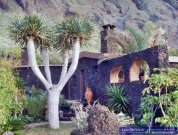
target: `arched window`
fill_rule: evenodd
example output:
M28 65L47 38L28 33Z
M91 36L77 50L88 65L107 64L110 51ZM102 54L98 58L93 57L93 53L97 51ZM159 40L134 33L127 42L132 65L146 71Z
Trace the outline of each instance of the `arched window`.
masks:
M144 80L148 79L150 74L150 70L148 65L147 62L142 59L135 59L130 69L130 81Z
M115 65L112 69L110 73L110 83L117 83L124 82L124 73L122 67L119 65Z

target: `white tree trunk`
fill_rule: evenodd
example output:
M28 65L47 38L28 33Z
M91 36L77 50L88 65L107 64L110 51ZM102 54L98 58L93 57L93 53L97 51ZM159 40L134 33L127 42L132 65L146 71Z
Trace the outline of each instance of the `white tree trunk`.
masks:
M50 128L54 129L58 129L59 127L59 95L60 95L58 91L54 89L53 91L49 90L48 93L48 119Z
M73 46L72 62L68 71L65 76L63 80L60 80L62 81L58 83L57 88L59 92L60 93L64 87L67 82L74 73L77 67L79 58L80 47L80 43L78 38L74 43Z
M35 75L37 76L40 81L41 79L41 81L44 85L46 88L46 89L50 89L51 87L51 86L48 82L44 77L41 72L37 64L36 59L35 49L34 42L32 38L29 38L27 41L27 45L28 59L28 63L30 66Z
M45 71L46 76L49 83L52 84L51 75L49 63L49 58L48 51L46 47L42 47L41 54L42 54L42 58Z
M64 78L67 72L68 65L69 55L68 51L66 51L68 50L64 51L63 56L63 65L61 74L60 79L58 85L60 84L60 83Z
M59 97L62 90L65 85L69 79L74 73L76 69L78 64L80 47L79 39L77 39L73 46L72 62L68 71L67 72L68 58L68 53L64 58L64 63L61 75L59 82L57 86L52 85L51 76L49 67L49 63L48 59L47 50L43 50L42 52L43 62L45 67L45 71L48 81L45 78L42 74L38 66L36 61L35 48L33 39L28 39L27 43L27 47L29 62L30 67L31 65L32 70L37 77L39 78L44 85L48 91L48 119L50 128L55 129L59 128ZM47 57L47 62L46 60Z

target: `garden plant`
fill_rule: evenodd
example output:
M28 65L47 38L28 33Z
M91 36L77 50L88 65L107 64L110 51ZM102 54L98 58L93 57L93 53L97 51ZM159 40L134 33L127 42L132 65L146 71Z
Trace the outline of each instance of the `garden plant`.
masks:
M143 114L143 116L141 120L141 124L146 125L147 125L151 128L153 125L153 123L158 123L163 126L173 126L177 127L178 125L178 114L177 116L178 108L178 69L170 68L166 69L155 69L156 72L159 72L159 74L152 74L148 81L148 84L149 86L143 90L143 92L144 98L143 96L140 108ZM161 110L161 115L157 116L156 113L159 110Z

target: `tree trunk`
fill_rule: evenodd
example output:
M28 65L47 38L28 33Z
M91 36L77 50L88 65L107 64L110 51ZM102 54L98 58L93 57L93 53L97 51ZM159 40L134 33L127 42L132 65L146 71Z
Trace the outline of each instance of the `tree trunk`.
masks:
M41 53L42 57L43 64L44 66L46 76L49 83L52 84L51 74L50 69L49 62L49 58L48 51L46 47L42 47Z
M36 61L35 47L34 42L32 38L29 38L27 41L27 45L28 59L28 63L31 68L33 72L44 85L46 88L47 89L51 88L51 86L44 77L39 68Z
M58 83L57 88L59 92L61 92L67 82L74 73L78 65L79 56L80 50L80 43L78 37L75 42L73 44L73 50L72 48L73 52L72 57L72 62L68 70L68 71L65 76L61 81L61 82Z
M59 127L59 97L60 93L56 90L52 90L54 91L49 90L48 93L48 119L50 128L54 129L58 129Z
M61 74L60 79L58 85L60 84L60 83L64 78L67 72L68 64L69 57L68 50L67 50L63 52L63 65Z

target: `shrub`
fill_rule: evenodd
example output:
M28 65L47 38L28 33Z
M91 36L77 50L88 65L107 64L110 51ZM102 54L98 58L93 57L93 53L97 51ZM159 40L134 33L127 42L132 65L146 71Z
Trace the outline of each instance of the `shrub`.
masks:
M47 98L47 94L46 92L40 93L40 88L39 90L35 88L35 91L33 88L32 93L32 95L27 97L27 105L26 109L27 111L27 115L32 118L33 118L33 121L39 121L43 119L44 119L45 109L46 102Z
M82 133L86 133L88 129L88 122L87 121L89 108L87 108L84 110L82 105L80 103L80 105L74 108L75 112L75 116L76 115L74 119L73 117L71 118L73 123L77 126L77 130L78 130Z
M17 117L16 118L14 117L10 117L8 120L6 125L4 125L4 129L7 131L11 131L15 132L16 131L23 130L24 129L24 125L28 122L27 121L26 117L22 116Z
M155 122L156 122L164 126L178 126L178 114L177 116L178 108L178 69L170 68L166 69L154 69L161 74L152 74L152 75L149 79L148 83L149 87L145 88L143 91L143 95L147 94L146 96L142 98L141 105L141 110L143 114L142 121L141 119L141 124L145 125L149 125L149 127L151 127L155 116ZM155 115L158 110L160 110L162 114L158 116Z
M119 113L122 112L128 114L129 114L128 108L129 106L129 101L128 97L124 94L123 89L122 87L114 85L109 85L105 88L107 89L108 103L109 108L112 109L115 113Z
M0 60L0 97L0 134L5 131L4 126L5 125L7 125L8 121L13 115L15 116L20 115L24 106L25 100L25 96L22 89L21 91L19 86L18 88L18 84L17 79L14 75L12 71L12 64L8 61L4 60Z

